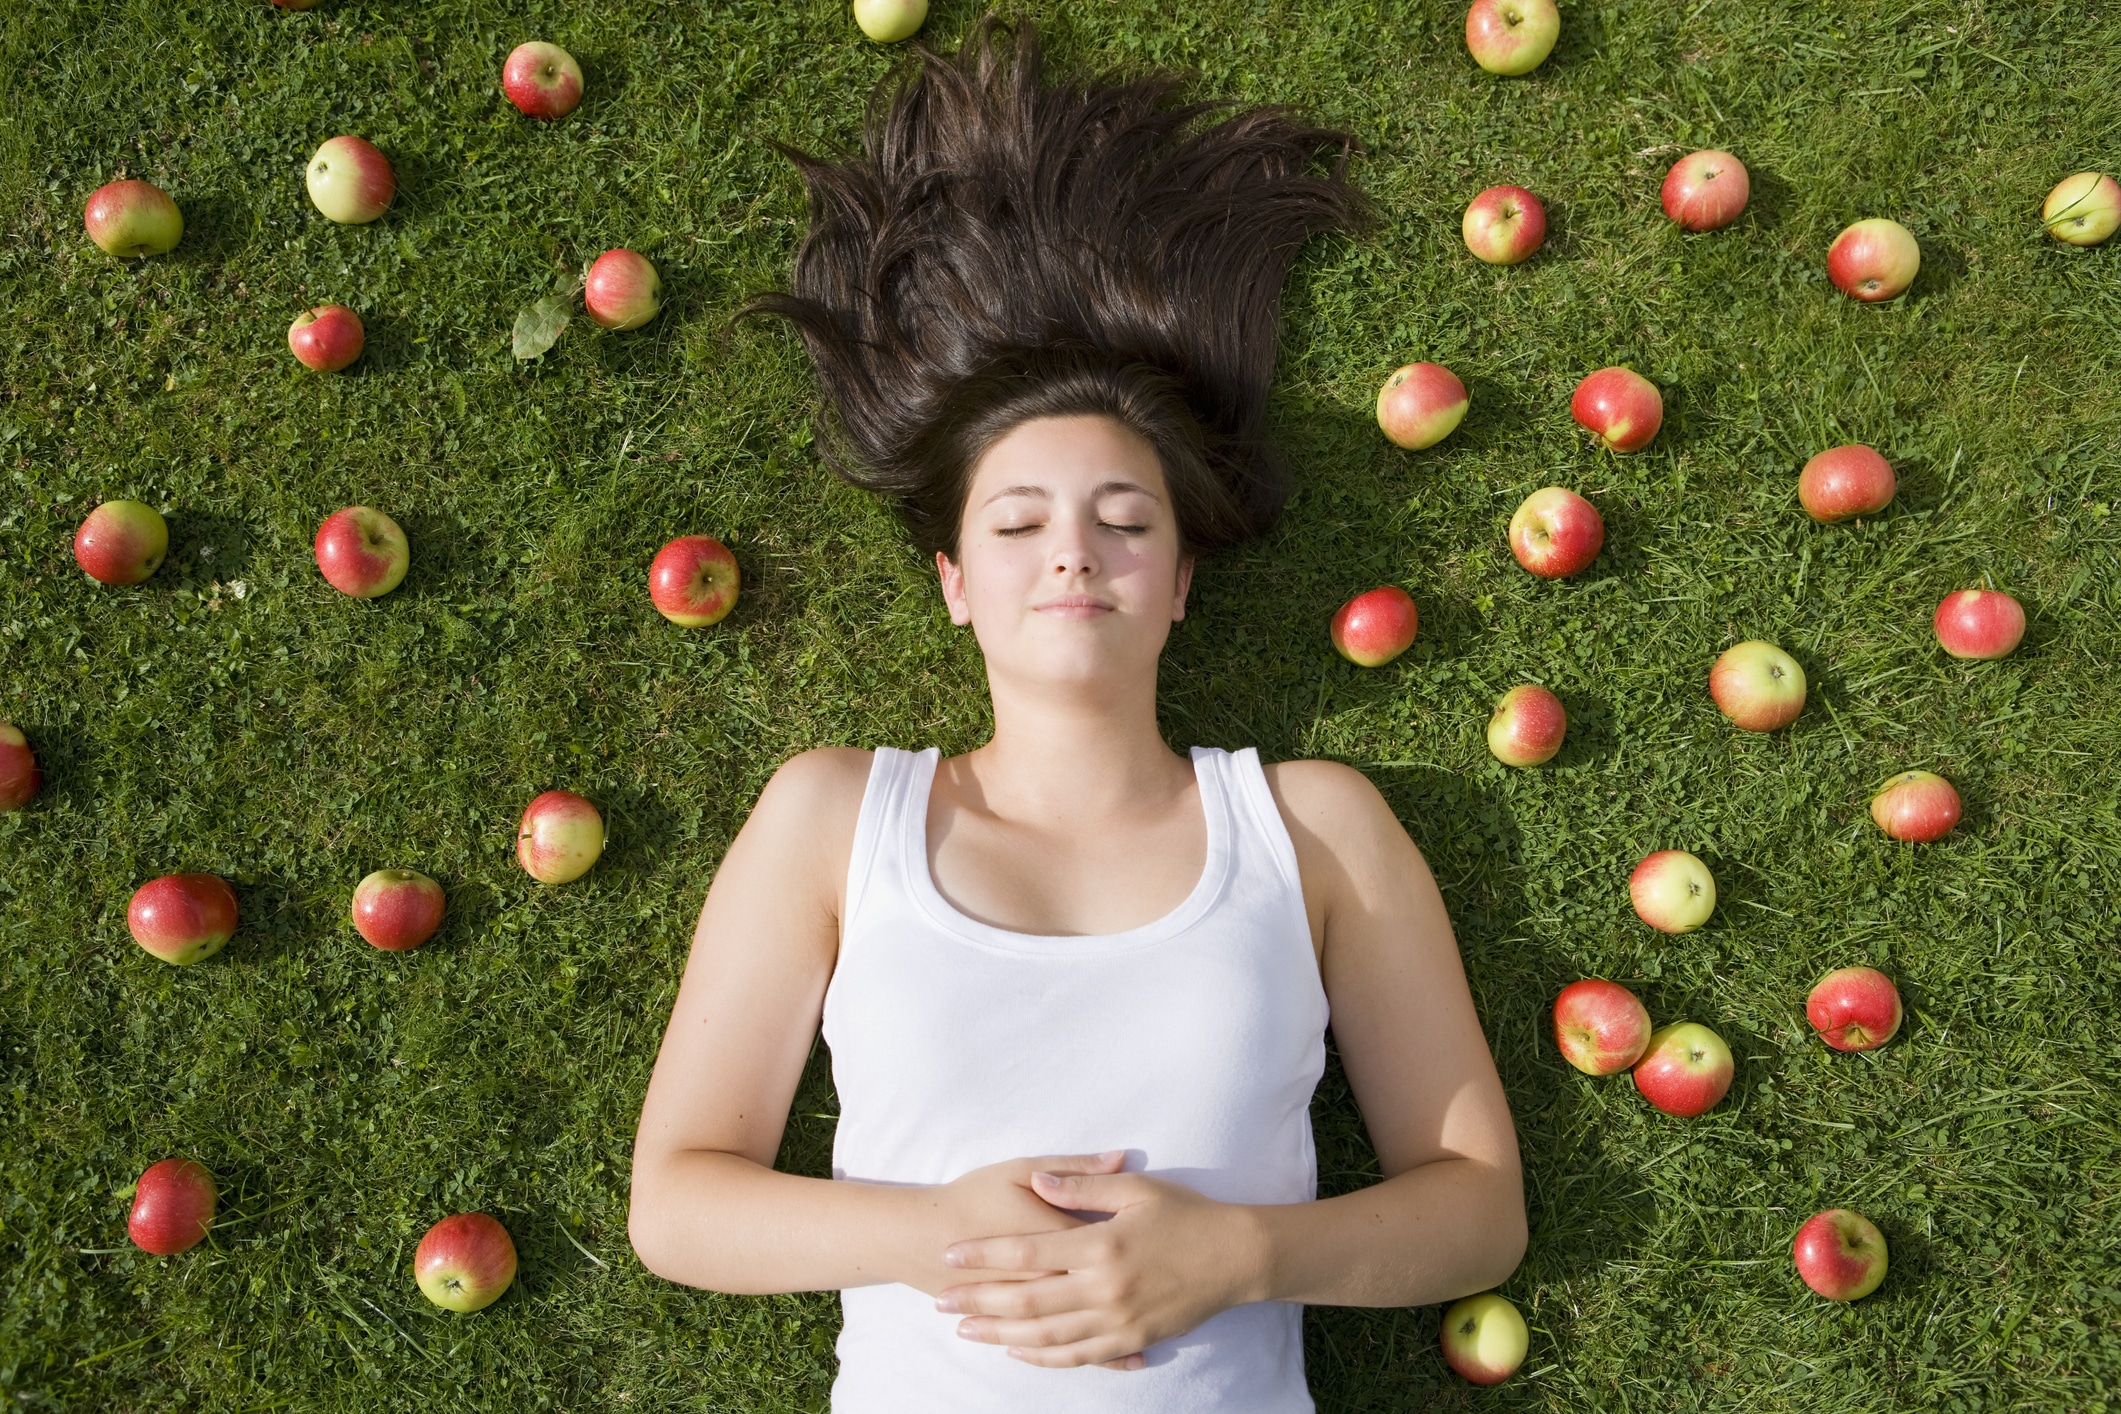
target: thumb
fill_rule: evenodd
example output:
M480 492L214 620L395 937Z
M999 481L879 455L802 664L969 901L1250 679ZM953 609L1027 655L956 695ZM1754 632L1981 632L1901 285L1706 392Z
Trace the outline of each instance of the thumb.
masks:
M1142 1175L1122 1172L1116 1173L1065 1174L1041 1171L1033 1173L1033 1188L1037 1197L1055 1207L1114 1213L1142 1197Z
M1086 1154L1047 1156L1029 1161L1034 1172L1053 1174L1096 1174L1114 1172L1125 1163L1126 1150L1114 1150L1092 1155Z

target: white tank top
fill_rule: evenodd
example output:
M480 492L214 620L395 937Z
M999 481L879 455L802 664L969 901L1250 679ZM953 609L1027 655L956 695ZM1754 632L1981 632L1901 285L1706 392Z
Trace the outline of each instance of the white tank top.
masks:
M876 750L855 834L837 962L821 1018L841 1107L831 1166L834 1179L930 1186L1007 1158L1126 1149L1125 1169L1172 1180L1221 1201L1277 1205L1316 1199L1316 1160L1308 1108L1323 1068L1327 1012L1292 845L1254 751L1194 747L1191 753L1206 821L1207 863L1193 892L1168 915L1125 932L1094 936L1038 936L997 928L964 915L939 894L927 865L926 816L939 751ZM1310 1414L1299 1303L1260 1302L1227 1309L1186 1334L1150 1346L1142 1369L1042 1368L1009 1358L1003 1346L965 1340L925 1292L898 1282L845 1289L833 1414Z

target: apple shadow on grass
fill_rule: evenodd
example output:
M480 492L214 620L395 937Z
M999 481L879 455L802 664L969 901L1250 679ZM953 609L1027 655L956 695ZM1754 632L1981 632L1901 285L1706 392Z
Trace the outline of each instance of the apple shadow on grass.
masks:
M1746 168L1749 187L1746 209L1740 219L1740 223L1749 223L1764 231L1773 231L1781 226L1797 200L1797 191L1772 168L1748 163Z
M254 529L246 520L216 512L179 508L168 517L169 548L163 564L145 587L167 594L182 590L204 595L214 581L226 586L245 577L250 567Z

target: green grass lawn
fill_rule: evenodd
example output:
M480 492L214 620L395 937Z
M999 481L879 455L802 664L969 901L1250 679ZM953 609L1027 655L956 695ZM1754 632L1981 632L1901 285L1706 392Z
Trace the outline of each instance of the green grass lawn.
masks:
M283 14L260 0L16 0L0 18L0 72L0 714L29 732L48 779L37 802L0 820L0 1390L21 1410L822 1410L832 1374L833 1294L730 1298L664 1284L632 1259L624 1227L632 1127L697 909L721 853L779 760L820 743L975 746L989 723L979 660L886 511L819 470L806 363L782 330L721 328L743 296L781 280L804 218L796 176L765 142L842 143L889 62L834 4L354 3ZM1493 80L1466 58L1458 3L1110 3L1037 7L1065 64L1195 67L1207 93L1289 102L1360 133L1381 230L1311 248L1292 281L1276 422L1301 486L1274 534L1209 561L1166 660L1169 739L1352 762L1386 792L1443 885L1524 1143L1533 1241L1507 1293L1535 1332L1524 1374L1491 1392L1460 1384L1436 1355L1437 1309L1310 1311L1307 1355L1320 1409L2066 1410L2121 1403L2116 1254L2121 716L2121 245L2076 251L2041 236L2038 203L2064 174L2121 167L2121 9L2005 1L1567 4L1557 53L1528 79ZM1588 973L1627 981L1659 1018L1708 1022L1739 1056L1731 1098L1691 1123L1566 1068L1545 1029L1552 994ZM582 319L536 364L510 357L513 315L613 244L656 261L669 302L643 331L603 336ZM435 1218L474 1207L503 1218L523 1254L515 1290L469 1318L430 1308L409 1279L411 1246ZM128 940L124 904L139 882L182 869L230 878L245 922L220 957L177 970ZM177 1152L221 1176L225 1218L190 1255L150 1259L125 1243L129 1186L147 1162ZM1556 481L1591 494L1610 526L1604 556L1576 581L1537 582L1510 562L1502 527L1525 493ZM1748 636L1781 642L1812 677L1805 715L1771 737L1727 728L1704 690L1713 655ZM1832 1204L1866 1211L1893 1245L1886 1285L1848 1308L1811 1297L1787 1260L1795 1226ZM1866 1057L1827 1053L1801 1016L1817 974L1859 960L1893 972L1911 1009L1901 1038ZM325 514L358 500L394 514L414 544L403 587L359 603L321 583L308 544ZM513 864L511 826L533 793L575 788L605 809L612 845L580 883L543 890ZM742 604L714 630L674 630L647 603L647 560L683 532L723 537L747 576ZM93 503L120 495L165 508L171 556L141 589L100 589L73 567L69 537ZM1811 451L1851 439L1877 445L1901 472L1899 500L1875 521L1822 529L1798 511L1794 475ZM354 881L390 864L435 874L452 899L442 934L413 955L372 952L346 921ZM397 164L398 204L373 227L332 227L307 205L301 169L318 141L350 130ZM1464 428L1430 453L1400 453L1373 426L1377 384L1414 357L1451 365L1473 390ZM170 190L188 223L173 255L120 265L82 237L83 199L121 171ZM1832 234L1873 214L1902 220L1924 246L1914 291L1879 308L1841 299L1823 276ZM1578 377L1628 362L1664 387L1664 432L1626 459L1593 450L1566 411ZM1724 900L1702 933L1666 939L1632 917L1624 880L1642 853L1671 845L1708 859ZM1668 162L1714 144L1751 166L1753 206L1726 232L1684 237L1656 209ZM1945 591L1986 582L2022 598L2032 627L2012 658L1970 667L1944 657L1927 624ZM1494 182L1527 184L1549 203L1549 246L1522 268L1481 267L1457 238L1464 203ZM1332 608L1382 581L1406 585L1424 616L1415 649L1382 671L1352 669L1326 643ZM1550 769L1504 770L1482 745L1494 697L1536 677L1567 702L1571 741ZM1866 819L1872 784L1914 766L1958 782L1968 818L1936 846L1892 845ZM502 56L540 36L583 60L590 96L557 126L521 119L497 92ZM370 347L345 375L307 375L283 346L294 313L333 300L363 313ZM1326 1192L1377 1177L1337 1065L1315 1102ZM826 1173L835 1105L820 1046L789 1125L783 1167ZM978 11L946 0L926 34L948 48Z

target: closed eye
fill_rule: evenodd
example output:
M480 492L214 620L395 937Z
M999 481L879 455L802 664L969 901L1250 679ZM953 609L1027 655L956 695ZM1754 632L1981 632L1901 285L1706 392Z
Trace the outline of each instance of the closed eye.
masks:
M1035 532L1044 527L1039 523L1026 524L1000 527L996 528L995 534L1007 537L1021 537Z
M1146 533L1148 526L1141 524L1120 524L1109 522L1099 522L1106 527L1127 534L1134 535Z

